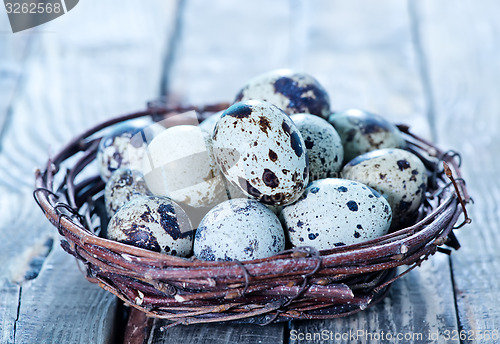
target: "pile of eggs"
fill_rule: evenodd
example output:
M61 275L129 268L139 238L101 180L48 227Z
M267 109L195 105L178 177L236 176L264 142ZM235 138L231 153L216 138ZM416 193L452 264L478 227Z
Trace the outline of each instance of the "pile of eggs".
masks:
M259 76L251 80L243 87L230 107L211 116L199 125L185 124L171 126L142 121L130 121L113 128L101 139L97 159L102 177L106 182L104 195L107 213L111 217L106 233L107 238L146 249L173 255L214 261L249 260L269 257L283 251L287 247L310 246L319 250L358 243L378 237L412 224L416 218L426 190L428 176L425 166L417 156L405 149L406 143L397 127L378 115L357 109L331 113L328 94L312 76L287 70L277 70Z

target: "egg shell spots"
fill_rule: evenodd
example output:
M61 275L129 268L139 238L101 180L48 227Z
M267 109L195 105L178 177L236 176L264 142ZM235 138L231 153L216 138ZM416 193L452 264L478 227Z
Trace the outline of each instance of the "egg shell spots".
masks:
M167 253L172 255L185 257L191 254L194 232L189 218L179 205L166 197L148 196L141 196L134 199L122 206L110 220L107 231L109 239L115 240L124 243L153 251Z
M284 110L287 114L300 113L310 113L325 118L329 117L330 111L330 101L327 93L317 80L308 74L300 73L284 69L269 72L258 76L250 80L240 91L236 97L235 102L250 100L261 100L269 102Z
M104 196L106 209L108 216L113 216L119 208L132 199L139 196L152 195L152 194L147 187L142 174L138 171L133 171L127 168L121 168L115 171L114 171L110 178L106 183Z
M207 213L197 229L194 242L194 255L201 260L220 261L229 261L236 260L243 261L269 257L283 250L285 243L285 237L283 229L276 215L264 205L252 199L232 199L219 204Z
M225 185L220 171L211 153L212 142L210 135L198 127L190 125L179 125L167 129L153 139L147 149L147 157L143 162L143 173L148 187L156 195L167 196L178 202L195 208L210 207L227 199Z
M306 147L309 159L309 179L310 181L332 177L337 177L339 172L342 167L344 153L341 139L333 126L326 120L310 114L295 114L290 116L300 132Z
M333 178L327 178L311 182L301 198L295 203L284 207L280 214L283 221L291 243L295 246L311 246L319 250L358 243L385 235L389 231L392 215L389 203L374 190L363 184L349 180Z
M417 156L410 152L400 149L380 149L358 156L343 167L342 174L345 178L355 180L371 187L379 192L388 200L393 212L393 220L392 229L397 229L403 226L412 224L415 219L419 208L423 200L427 186L427 172L425 166Z
M328 120L336 129L341 138L344 149L344 163L348 162L357 156L370 151L383 148L404 148L406 144L398 128L393 124L381 116L366 111L355 109L351 109L332 114Z
M213 133L213 153L216 161L228 181L241 190L245 195L256 199L266 204L277 205L289 204L299 198L307 184L309 176L309 162L302 137L292 121L285 113L275 106L269 103L260 101L248 101L234 104L224 112L217 123Z
M96 159L101 177L104 181L108 180L113 172L122 167L137 170L141 170L142 161L146 148L147 144L160 130L158 125L147 119L140 119L136 120L132 120L113 126L110 132L103 136L99 145Z

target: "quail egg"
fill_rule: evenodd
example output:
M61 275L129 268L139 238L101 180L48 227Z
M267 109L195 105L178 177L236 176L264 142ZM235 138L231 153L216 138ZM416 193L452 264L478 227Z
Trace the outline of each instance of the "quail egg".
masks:
M218 121L213 133L213 153L218 164L228 181L239 187L247 196L251 196L265 204L282 205L291 203L299 198L308 182L309 173L308 164L308 158L303 139L292 120L280 109L270 103L256 100L251 100L234 104L225 111Z
M224 111L220 111L211 115L199 124L199 127L205 131L211 134L213 131L218 120L221 116Z
M309 114L296 114L289 116L293 121L299 130L304 140L309 159L309 181L331 177L336 177L342 166L343 160L343 148L341 139L333 126L328 122L320 117Z
M285 237L283 229L276 215L264 205L252 199L232 199L218 205L208 212L201 222L196 232L194 243L194 255L201 260L217 261L250 260L269 257L282 251L285 245Z
M121 167L140 170L144 153L148 142L161 130L158 125L149 120L143 119L138 119L124 122L113 127L111 131L102 138L99 145L96 159L98 163L100 174L103 180L107 181L115 170Z
M110 220L107 232L108 238L114 240L141 248L183 257L190 255L192 247L194 232L189 219L180 206L171 200L165 197L149 196L142 196L133 199L121 207Z
M344 151L344 163L348 162L359 155L376 149L387 148L404 148L406 144L399 130L396 126L379 115L356 109L350 109L344 111L332 114L328 120L336 129L342 140Z
M415 218L424 196L427 184L427 174L425 166L417 156L410 152L400 149L380 149L359 156L352 160L344 167L343 172L344 178L355 180L365 184L373 188L386 197L392 209L393 215L393 224L391 229L395 229L411 223Z
M308 113L327 118L330 113L330 102L328 94L315 78L305 73L299 73L285 69L280 69L260 75L252 79L241 89L236 98L235 102L244 101L254 99L267 101L275 105L284 110L287 114L300 113Z
M104 196L106 209L108 216L113 216L119 208L129 201L133 198L143 195L152 195L145 183L143 175L138 171L125 168L121 168L114 171L110 178L106 183Z
M391 210L387 201L376 191L363 184L345 179L329 178L311 182L301 198L295 203L283 208L281 215L291 243L295 246L311 246L319 250L327 249L340 246L358 243L384 235L388 232L391 222Z
M178 125L167 129L153 139L147 148L147 154L143 162L143 172L147 186L156 195L168 196L177 202L196 208L210 207L227 199L223 177L211 154L212 141L209 134L196 126L190 125Z

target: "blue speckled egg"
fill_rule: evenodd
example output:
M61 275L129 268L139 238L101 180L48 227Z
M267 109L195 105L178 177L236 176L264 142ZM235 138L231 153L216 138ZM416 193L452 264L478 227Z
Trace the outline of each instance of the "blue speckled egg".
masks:
M406 144L399 130L396 126L379 115L357 109L351 109L335 113L330 116L328 120L336 129L342 140L344 151L344 163L348 162L359 155L374 150L384 148L404 148Z
M358 243L384 235L389 231L392 215L388 201L376 191L365 185L355 181L333 178L328 178L311 182L302 196L296 203L284 207L281 213L281 217L290 240L294 246L311 246L319 250L327 249L340 246Z
M108 180L113 172L122 167L137 170L141 170L142 166L142 160L145 153L148 142L152 140L155 135L164 129L160 126L147 119L138 119L124 122L113 127L100 141L96 158L101 176L104 181Z
M344 178L355 180L370 186L383 195L388 201L391 206L393 214L393 223L392 228L396 229L413 222L424 197L427 184L427 172L425 167L421 160L415 155L408 151L400 149L382 149L366 153L355 158L348 163L343 169L342 173Z
M138 171L125 168L121 168L115 171L114 171L110 178L106 183L104 195L106 210L109 217L113 216L119 208L132 199L141 196L148 195L152 195L151 191L148 188L144 180L144 176Z
M331 177L336 177L342 166L344 153L341 139L333 126L327 121L317 116L309 114L296 114L289 116L293 121L299 130L304 140L309 159L309 180L311 181Z
M283 250L285 243L285 237L283 229L277 216L264 205L254 200L241 198L226 201L214 207L203 219L197 229L194 242L194 255L201 260L217 261L250 260L269 257Z
M317 80L308 74L295 72L287 69L280 69L260 75L252 79L241 89L234 102L244 101L254 99L267 101L277 106L283 110L288 114L299 113L310 113L325 118L329 117L330 111L330 101L327 93Z

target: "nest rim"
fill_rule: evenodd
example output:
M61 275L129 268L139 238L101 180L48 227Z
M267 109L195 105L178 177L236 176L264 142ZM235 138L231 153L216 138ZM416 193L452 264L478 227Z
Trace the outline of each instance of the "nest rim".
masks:
M460 246L453 231L470 222L465 205L471 201L460 170L461 156L453 151L445 151L412 133L407 125L397 125L408 142L408 150L416 154L426 166L434 168L436 187L425 200L430 211L412 225L368 241L319 251L308 246L289 249L267 258L245 261L204 261L193 258L183 258L147 250L97 236L91 226L89 203L81 199L94 196L104 185L99 176L82 181L78 186L73 183L76 177L94 158L100 138L93 137L102 130L123 121L148 116L155 119L193 110L202 116L226 109L230 104L220 103L203 106L182 106L150 103L146 110L113 118L97 125L74 138L53 157L48 159L46 169L35 171L34 198L48 219L60 231L62 248L86 265L86 278L112 293L129 305L153 317L171 320L173 325L228 321L257 323L263 325L273 322L303 319L325 319L345 316L361 311L383 299L393 282L418 266L437 251L452 253L444 244L457 250ZM67 171L62 182L56 187L54 178L66 160L80 152L83 156ZM360 292L343 282L367 277L369 282L358 283L367 287ZM405 271L396 275L396 266L409 265ZM455 226L461 214L465 215L463 223ZM438 200L434 208L429 202ZM443 171L436 165L443 162ZM86 204L86 214L80 213ZM294 285L286 285L291 278ZM90 185L90 189L78 195ZM368 277L375 276L371 282Z

